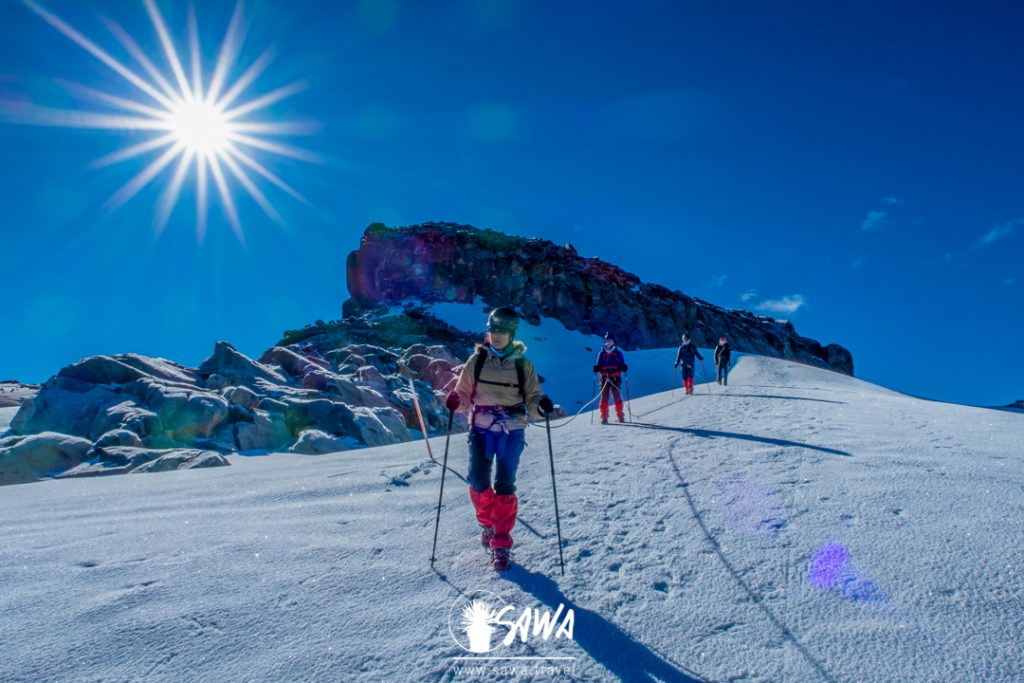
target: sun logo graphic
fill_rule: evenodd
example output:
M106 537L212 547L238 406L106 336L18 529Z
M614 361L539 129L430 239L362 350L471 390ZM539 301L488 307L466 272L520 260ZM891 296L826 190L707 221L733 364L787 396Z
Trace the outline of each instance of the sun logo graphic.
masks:
M477 590L461 596L453 602L448 613L448 624L451 637L461 649L474 654L486 654L511 645L517 640L524 643L531 639L544 641L564 639L572 641L575 619L573 610L560 603L555 611L532 608L518 608L491 591Z

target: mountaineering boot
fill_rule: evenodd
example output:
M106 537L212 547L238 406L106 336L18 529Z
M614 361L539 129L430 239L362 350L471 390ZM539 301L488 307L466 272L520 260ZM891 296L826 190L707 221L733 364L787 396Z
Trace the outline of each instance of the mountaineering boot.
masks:
M601 420L601 424L603 425L607 425L608 423L608 418L606 417L602 417Z
M601 421L602 424L607 424L608 419L609 407L609 403L603 400L599 402L599 406Z
M492 550L497 549L510 550L513 544L511 533L515 523L518 507L518 500L515 493L501 495L495 494L491 510L491 521L495 532L489 543Z
M511 560L511 550L507 548L491 548L492 558L492 564L495 571L502 572L507 570L510 568Z
M494 535L494 530L492 527L483 525L481 523L481 544L485 549L490 548L490 542Z

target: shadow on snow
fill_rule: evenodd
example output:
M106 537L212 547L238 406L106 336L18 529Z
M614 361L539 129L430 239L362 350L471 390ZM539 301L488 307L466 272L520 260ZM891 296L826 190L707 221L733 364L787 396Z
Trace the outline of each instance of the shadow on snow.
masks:
M680 665L670 661L636 640L620 628L600 615L575 603L562 592L555 581L545 575L527 570L518 565L513 565L512 569L501 575L555 611L560 603L574 610L574 641L596 661L621 680L626 681L646 682L654 680L669 683L705 683L705 679L700 678Z
M671 427L650 423L633 422L619 424L615 426L672 431L704 438L727 438L744 440L784 447L804 448L831 454L845 456L852 456L849 452L787 440L744 434L694 428Z

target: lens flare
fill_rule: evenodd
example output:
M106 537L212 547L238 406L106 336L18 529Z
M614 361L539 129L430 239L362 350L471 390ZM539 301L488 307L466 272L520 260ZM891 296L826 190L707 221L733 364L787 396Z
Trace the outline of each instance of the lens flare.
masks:
M823 591L833 591L854 602L883 603L887 601L886 596L872 579L857 569L852 560L851 554L847 547L836 541L828 541L816 551L808 566L807 579L812 586Z
M197 239L204 239L209 201L208 181L212 178L226 218L241 243L245 243L231 184L237 183L272 221L281 222L280 215L249 174L254 174L307 205L307 200L252 155L262 153L310 162L321 162L319 155L267 137L311 134L317 127L308 121L253 120L248 118L304 90L308 84L300 80L238 102L269 66L275 53L266 49L232 82L227 79L240 55L246 29L242 1L236 5L206 88L194 7L188 8L188 63L180 57L175 42L155 0L144 0L144 5L157 36L170 76L155 63L132 35L115 22L104 19L104 24L145 75L114 57L109 51L33 0L21 0L24 5L83 50L124 79L131 88L125 93L107 93L79 84L65 84L68 90L105 106L107 111L60 110L26 105L7 113L20 123L78 128L140 131L153 137L143 142L132 144L95 162L94 167L110 166L151 154L156 157L111 196L106 205L110 211L120 207L165 172L170 181L160 194L153 219L157 235L165 228L190 173L195 179Z

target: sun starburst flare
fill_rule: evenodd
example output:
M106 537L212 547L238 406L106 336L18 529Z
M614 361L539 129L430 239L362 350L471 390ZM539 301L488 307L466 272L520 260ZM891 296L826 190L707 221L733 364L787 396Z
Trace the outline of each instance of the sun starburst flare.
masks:
M210 196L208 184L211 178L226 217L238 239L244 243L244 235L232 191L232 181L237 182L271 220L282 221L269 199L252 178L253 174L306 204L305 198L254 157L261 153L312 162L321 161L317 154L268 137L310 134L316 127L307 121L261 121L248 118L306 89L306 81L293 82L238 103L274 58L272 48L263 52L231 83L227 78L238 60L246 30L242 1L235 6L209 80L205 83L195 10L188 7L188 72L155 0L142 0L155 30L171 79L153 62L132 35L114 21L102 20L112 35L137 64L132 69L56 15L32 0L21 0L26 7L133 86L134 97L105 92L79 84L63 83L67 90L106 106L106 111L65 110L28 106L18 111L20 122L38 125L145 132L149 139L127 146L94 162L94 167L110 166L148 155L156 157L111 196L105 206L111 211L121 206L162 175L169 175L169 182L161 192L155 208L154 227L157 235L165 228L191 172L195 180L197 240L205 237Z

